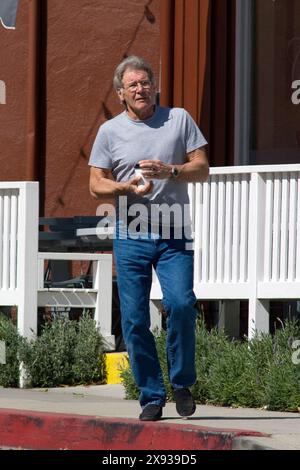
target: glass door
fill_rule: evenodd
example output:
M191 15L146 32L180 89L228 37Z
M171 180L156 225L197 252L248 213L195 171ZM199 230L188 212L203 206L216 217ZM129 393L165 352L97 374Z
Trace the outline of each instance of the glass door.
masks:
M235 165L300 163L300 0L237 0L236 81L235 126Z

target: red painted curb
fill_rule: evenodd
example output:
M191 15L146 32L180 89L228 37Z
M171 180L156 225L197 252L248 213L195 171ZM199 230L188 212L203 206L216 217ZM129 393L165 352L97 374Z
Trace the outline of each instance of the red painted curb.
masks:
M55 450L61 449L78 450L192 450L231 450L234 438L241 436L267 436L262 433L228 429L223 430L189 425L166 424L159 422L149 422L145 423L132 419L122 419L53 413L0 409L0 445L32 449Z

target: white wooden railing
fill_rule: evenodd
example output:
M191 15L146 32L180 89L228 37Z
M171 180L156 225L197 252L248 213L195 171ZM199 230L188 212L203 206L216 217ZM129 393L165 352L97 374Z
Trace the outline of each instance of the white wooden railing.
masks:
M37 281L38 223L38 182L0 182L0 305L16 305L18 309L18 329L22 335L29 338L35 334L37 328L36 324L37 312Z
M94 319L99 327L104 340L105 351L110 351L115 349L115 338L112 334L112 255L99 253L64 253L38 252L38 259L39 272L38 279L38 307L54 307L77 308L94 309ZM44 260L77 261L93 262L92 277L92 288L44 288Z
M0 306L7 306L16 305L18 309L18 330L24 337L31 338L37 333L37 306L57 306L94 308L96 321L106 342L107 351L115 348L114 337L111 333L112 283L112 254L76 253L38 253L38 236L39 186L37 182L0 183ZM94 262L93 277L93 289L46 289L43 284L43 264L45 259L82 260Z
M269 332L269 299L300 299L300 165L289 165L211 168L209 180L204 183L191 184L189 188L194 235L195 253L194 287L197 298L202 300L241 299L249 299L249 311L248 334L251 338L255 330ZM154 278L151 294L152 301L160 300L162 296L158 280Z
M194 289L198 299L234 301L244 299L249 300L249 313L248 336L252 336L255 329L261 331L269 331L269 300L274 299L300 299L300 165L289 165L273 166L262 166L211 168L208 182L189 185L191 212L195 244L195 256ZM38 183L10 183L0 183L0 305L18 305L18 328L22 335L29 337L36 333L38 293L44 298L54 293L46 294L38 283ZM105 307L97 313L97 317L107 333L111 320L111 311L107 307L109 301L106 296ZM162 296L158 280L154 278L151 293L153 303L160 300Z

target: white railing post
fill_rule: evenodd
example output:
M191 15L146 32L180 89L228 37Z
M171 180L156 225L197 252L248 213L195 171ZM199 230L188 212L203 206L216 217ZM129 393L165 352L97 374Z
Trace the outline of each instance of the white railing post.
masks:
M162 305L160 300L151 300L150 303L149 307L150 311L150 317L151 325L150 327L152 331L157 329L160 330L162 326L162 322L161 307Z
M17 257L18 261L17 271L18 283L20 298L18 308L18 329L21 335L27 338L31 338L36 334L37 328L37 298L38 266L38 227L39 205L39 186L37 182L25 182L20 189L19 210L19 222L18 233L23 235L19 237Z
M262 175L256 172L251 175L250 186L250 193L249 216L250 225L249 229L250 233L249 242L249 277L250 287L249 306L248 329L248 337L252 338L255 332L269 332L269 301L257 298L258 283L262 278L263 274L264 252L264 237L265 221L266 195L265 188L266 184Z
M36 182L27 182L22 184L20 191L18 214L18 236L19 234L17 253L17 282L19 294L18 309L18 329L20 334L27 339L33 338L37 332L37 293L38 249L38 227L39 205L39 184ZM20 365L19 385L21 389L26 386L29 378L22 362Z
M96 274L94 278L94 288L98 289L97 301L95 309L94 319L105 341L105 346L107 351L111 350L115 350L115 339L112 333L112 255L107 254L101 255L101 259L96 262Z

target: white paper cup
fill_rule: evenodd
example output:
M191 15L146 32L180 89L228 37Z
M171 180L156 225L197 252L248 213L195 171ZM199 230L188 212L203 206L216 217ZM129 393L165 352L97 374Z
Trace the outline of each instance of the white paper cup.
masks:
M136 178L138 175L140 178L139 183L138 181L138 186L143 185L147 182L146 181L142 173L142 169L136 166L135 169L135 174Z

